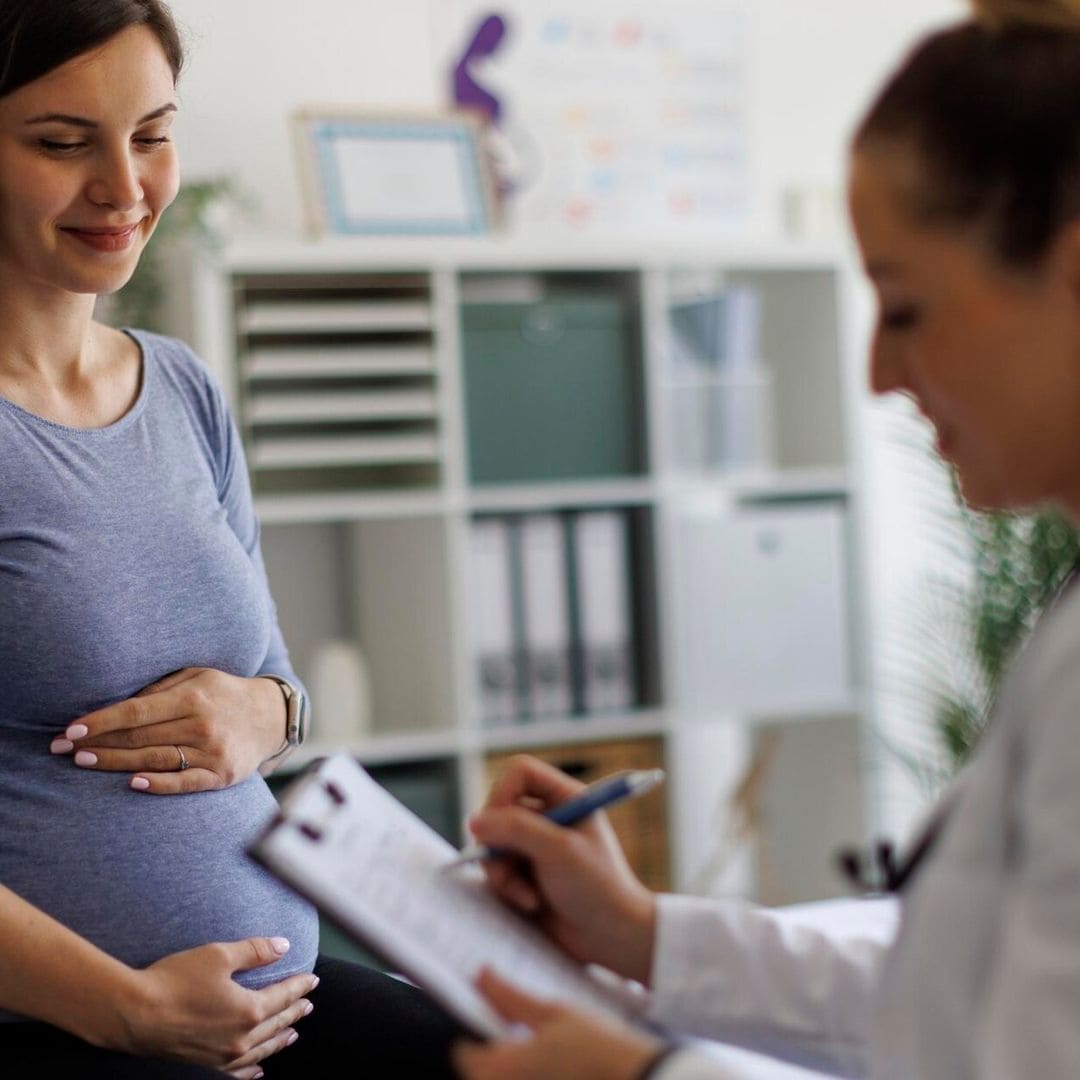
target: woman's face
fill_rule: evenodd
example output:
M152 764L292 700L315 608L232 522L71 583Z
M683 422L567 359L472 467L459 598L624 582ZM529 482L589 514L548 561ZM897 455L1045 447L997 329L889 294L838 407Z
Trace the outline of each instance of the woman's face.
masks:
M6 289L22 282L31 287L95 294L114 292L128 280L161 215L177 194L179 179L177 156L169 133L176 107L173 73L155 34L145 26L135 26L0 99L0 272Z
M870 382L875 393L901 392L909 395L935 427L940 454L955 466L964 496L971 505L987 509L1028 507L1051 499L1080 516L1080 228L1064 231L1043 263L1032 271L1006 267L973 235L919 223L908 208L918 171L914 158L897 147L858 151L852 162L849 196L853 224L864 266L879 298L879 312L870 359Z

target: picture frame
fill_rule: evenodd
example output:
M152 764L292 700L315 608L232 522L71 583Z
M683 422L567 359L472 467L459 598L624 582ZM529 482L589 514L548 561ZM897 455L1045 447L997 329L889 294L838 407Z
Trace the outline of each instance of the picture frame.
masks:
M313 236L472 236L490 233L497 225L497 203L493 172L485 147L484 122L479 115L466 110L423 113L383 113L346 108L327 109L303 108L292 115L302 182L307 230Z

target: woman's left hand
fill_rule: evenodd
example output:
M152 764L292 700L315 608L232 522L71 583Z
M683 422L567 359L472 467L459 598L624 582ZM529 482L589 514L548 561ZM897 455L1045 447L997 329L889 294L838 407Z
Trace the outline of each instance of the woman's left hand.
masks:
M154 794L176 794L224 788L245 779L282 746L285 728L285 700L280 688L272 679L238 677L210 668L185 668L171 674L141 690L136 696L83 716L69 725L65 733L53 740L49 750L57 754L73 754L75 765L92 770L132 772L131 787Z
M542 1001L525 993L486 969L479 978L477 987L502 1017L529 1029L529 1036L484 1043L462 1041L453 1046L452 1057L454 1067L465 1080L546 1080L555 1074L566 1080L634 1080L662 1047L661 1041L608 1019L586 1014L556 1002Z

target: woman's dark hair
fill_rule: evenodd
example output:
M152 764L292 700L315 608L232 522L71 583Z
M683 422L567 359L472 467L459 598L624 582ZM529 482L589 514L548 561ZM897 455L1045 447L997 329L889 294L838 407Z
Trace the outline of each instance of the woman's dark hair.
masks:
M157 35L176 81L183 65L183 45L171 12L163 0L0 0L0 98L46 74L67 61L101 44L131 26L145 25Z
M927 37L888 81L854 134L855 151L898 143L915 148L921 172L911 209L926 224L978 228L998 257L1014 267L1036 267L1063 226L1080 215L1080 12L1076 0L990 0L976 4L976 18Z

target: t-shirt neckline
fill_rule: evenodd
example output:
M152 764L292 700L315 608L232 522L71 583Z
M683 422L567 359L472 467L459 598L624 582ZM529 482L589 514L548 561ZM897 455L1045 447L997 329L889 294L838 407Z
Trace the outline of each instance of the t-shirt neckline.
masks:
M148 396L152 366L148 361L148 352L139 331L127 327L119 329L135 343L140 355L140 382L138 394L131 407L119 418L107 425L101 427L85 428L66 425L39 415L18 405L0 394L0 406L36 424L72 437L90 438L111 436L124 430L137 420L144 410Z

